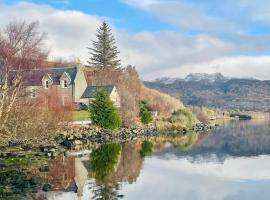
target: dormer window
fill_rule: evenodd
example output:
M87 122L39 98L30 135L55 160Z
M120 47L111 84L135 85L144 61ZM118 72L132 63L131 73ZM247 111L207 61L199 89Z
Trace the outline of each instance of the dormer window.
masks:
M68 87L68 83L67 80L61 80L62 89L63 88L67 88Z
M47 89L49 88L49 82L50 81L46 80L44 82L44 88Z
M42 79L42 84L45 89L48 89L50 85L54 84L53 83L53 80L49 74L45 74Z
M71 83L71 79L69 74L66 72L65 72L61 75L60 80L60 84L62 88L68 88L68 87Z

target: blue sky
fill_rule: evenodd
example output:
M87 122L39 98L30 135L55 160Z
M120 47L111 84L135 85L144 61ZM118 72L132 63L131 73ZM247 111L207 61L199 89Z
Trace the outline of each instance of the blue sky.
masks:
M94 32L103 19L108 21L112 27L121 53L120 57L124 66L128 64L135 65L143 79L152 79L163 76L176 77L185 77L188 73L199 72L209 73L220 72L227 76L242 77L253 77L261 79L270 79L270 1L266 0L209 0L205 1L201 0L53 0L49 1L33 0L29 1L11 0L0 0L0 25L3 26L11 20L39 21L41 30L47 32L48 36L47 46L51 50L50 59L60 58L71 59L79 58L84 63L89 57L85 47L91 45L90 41L95 39Z
M223 22L227 21L230 24L235 26L235 32L239 31L241 33L247 33L259 35L270 34L270 14L268 14L270 4L265 0L237 0L239 1L226 0L222 2L217 0L209 0L205 1L199 0L138 0L68 0L25 0L25 2L29 2L37 4L46 4L58 9L67 10L77 10L92 15L96 15L109 20L119 27L124 28L131 32L168 30L177 30L192 33L198 33L205 32L205 27L180 27L170 21L158 16L158 14L154 12L150 12L152 4L154 8L158 3L163 7L174 8L177 12L177 6L181 7L185 6L203 13L205 16L215 18ZM19 2L23 2L20 0L0 0L0 2L9 5L13 5ZM187 14L181 15L180 10L179 11L179 16L185 18ZM259 18L260 14L266 17ZM140 2L151 2L148 4Z
M124 28L131 32L149 31L168 30L172 30L175 28L171 25L163 22L157 19L146 12L142 12L142 11L125 3L121 0L53 0L51 1L34 0L25 2L31 2L37 4L46 4L59 9L66 10L76 10L93 15L99 16L110 21L119 27ZM6 4L13 5L21 1L17 0L4 0L3 2Z

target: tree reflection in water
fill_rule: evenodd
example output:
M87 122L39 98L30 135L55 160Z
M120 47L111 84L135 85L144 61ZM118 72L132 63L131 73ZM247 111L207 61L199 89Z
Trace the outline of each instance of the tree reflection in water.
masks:
M52 199L64 193L68 192L77 193L76 196L80 199L87 190L89 186L90 197L94 199L116 199L124 197L119 192L123 184L127 183L130 184L136 182L141 170L144 157L152 154L152 152L160 151L163 149L168 147L166 143L170 143L170 146L174 146L182 149L189 148L200 138L193 135L185 135L187 136L175 137L168 137L152 139L151 141L143 141L139 140L135 141L127 142L120 144L106 144L101 146L92 152L91 155L82 159L74 156L60 156L52 160L49 160L45 166L47 170L39 174L45 179L39 188L46 183L48 184L50 191L45 196L40 194L32 196L31 199ZM27 182L33 182L31 178L27 179L29 176L12 172L13 180L17 180L13 184L18 184L13 188L18 190L22 189L22 193L30 193L33 191L28 189L28 186L32 184ZM4 178L0 178L1 180L0 193L3 197L3 185L8 185L7 183L3 183ZM86 158L89 160L83 160ZM12 188L9 186L6 188Z
M33 153L32 151L14 153L10 150L7 152L0 152L0 164L0 199L10 199L8 200L25 198L29 199L35 193L42 188L44 183L44 179L39 175L39 168L46 162L41 154L37 153Z
M127 183L131 184L136 181L140 173L142 165L142 158L140 154L140 150L142 149L142 141L134 141L132 142L127 142L120 145L122 150L117 162L106 163L109 165L113 165L113 167L103 166L104 170L112 169L111 174L107 172L105 174L110 176L101 180L96 179L97 178L95 175L96 173L92 170L90 174L97 180L96 181L93 187L94 199L116 199L124 197L122 194L118 194L122 184L127 182ZM99 159L108 161L110 158L104 158L101 156L99 156ZM108 156L115 156L110 153L108 155L106 150L104 150L106 153L102 154ZM99 149L107 149L103 147Z

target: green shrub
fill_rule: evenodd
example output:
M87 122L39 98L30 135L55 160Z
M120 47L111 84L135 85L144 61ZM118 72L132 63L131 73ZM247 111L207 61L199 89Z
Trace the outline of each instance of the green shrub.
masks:
M153 145L152 143L148 141L144 141L141 146L140 154L142 158L147 156L151 154L152 152Z
M119 156L121 152L121 146L120 144L112 143L113 144L108 144L100 146L99 148L93 151L90 155L90 167L93 172L95 177L98 181L103 182L110 179L114 171L116 165L118 161Z
M149 112L150 108L148 104L146 100L145 102L144 100L140 102L140 118L142 123L146 125L152 122L153 121L153 117L151 112L150 111Z
M117 109L114 105L110 98L108 93L106 91L102 90L98 90L96 93L95 98L91 103L90 101L90 106L89 110L91 119L93 124L98 125L99 127L111 129L116 129L120 127L121 125L121 121L120 116Z
M190 150L195 143L197 142L198 138L198 134L194 133L189 133L191 134L187 134L183 139L179 140L172 141L172 144L173 146L182 150Z
M197 120L194 114L189 109L185 108L186 109L180 109L178 110L173 112L171 117L170 118L170 122L175 123L180 123L184 126L188 127L194 125L197 121Z
M140 113L141 122L146 125L152 122L153 120L153 118L152 113L145 109L142 109Z

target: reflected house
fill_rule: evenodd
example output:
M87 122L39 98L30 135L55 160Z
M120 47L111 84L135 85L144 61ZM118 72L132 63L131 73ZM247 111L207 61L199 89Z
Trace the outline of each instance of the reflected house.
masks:
M86 169L79 158L73 157L69 157L61 156L56 159L51 161L49 164L49 170L47 178L52 187L52 191L73 192L79 193L78 194L78 196L82 196L83 192L83 188L86 182L88 177L88 173Z

